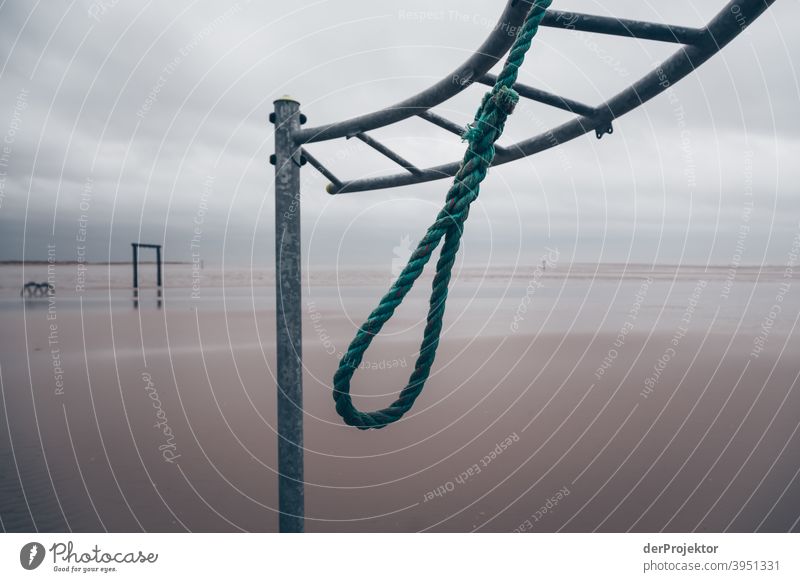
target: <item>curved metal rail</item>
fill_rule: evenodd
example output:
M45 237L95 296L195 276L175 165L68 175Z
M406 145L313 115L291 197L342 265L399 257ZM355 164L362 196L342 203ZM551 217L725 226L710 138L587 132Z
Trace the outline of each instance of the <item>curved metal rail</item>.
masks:
M389 125L418 114L444 102L464 90L477 79L489 71L505 54L510 48L515 38L515 32L523 22L531 3L523 0L509 0L497 23L488 37L475 53L449 75L427 89L393 106L347 120L318 127L303 129L293 136L296 143L300 144L330 140L341 137L352 137L366 131Z
M639 39L681 44L681 48L655 69L601 105L591 106L519 83L515 87L520 96L576 114L574 119L511 146L498 148L493 165L500 165L526 157L564 143L594 130L598 138L612 131L612 122L658 95L688 75L718 52L763 13L776 0L731 0L704 28L694 28L550 10L542 22L542 26ZM518 26L529 6L528 2L510 1L493 32L477 52L452 74L427 90L391 107L345 121L320 127L301 130L293 135L297 144L325 141L339 137L357 137L401 166L406 171L392 175L348 181L341 180L303 149L304 157L331 181L327 188L328 193L335 194L382 189L421 183L455 176L459 161L422 169L417 168L366 134L367 130L385 126L415 115L453 133L460 134L464 128L428 110L445 101L475 82L491 86L495 77L487 72L509 47L513 39L508 27Z

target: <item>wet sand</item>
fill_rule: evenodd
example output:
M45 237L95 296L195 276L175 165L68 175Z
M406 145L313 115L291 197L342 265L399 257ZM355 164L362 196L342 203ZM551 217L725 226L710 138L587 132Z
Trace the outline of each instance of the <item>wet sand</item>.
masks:
M384 430L363 432L344 426L333 409L329 381L354 328L348 318L368 312L370 292L340 302L337 296L307 297L304 333L305 380L306 510L308 531L797 531L800 512L798 434L800 343L793 327L800 312L791 294L761 345L757 339L779 281L759 284L760 302L744 301L750 290L720 301L721 279L711 280L681 332L696 280L654 282L631 319L642 278L634 277L614 293L598 292L612 308L602 311L560 294L535 296L530 311L518 312L525 285L503 294L507 301L454 299L432 377L409 416ZM268 308L270 297L230 299L236 306L226 308L221 297L198 306L186 298L186 290L169 289L161 310L147 291L137 310L119 293L87 299L62 297L53 320L46 301L13 304L10 297L1 313L0 518L6 531L276 531L277 516L274 360L274 313ZM411 372L420 329L413 303L367 353L371 368L357 372L353 386L357 405L373 409L388 404ZM554 274L544 287L556 289L566 284Z

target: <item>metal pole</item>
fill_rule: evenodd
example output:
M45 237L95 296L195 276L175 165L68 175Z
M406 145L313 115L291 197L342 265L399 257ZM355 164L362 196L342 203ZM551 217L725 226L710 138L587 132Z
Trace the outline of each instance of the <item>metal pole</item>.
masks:
M162 267L161 250L161 246L157 244L156 248L157 272L157 296L160 298L162 295Z
M299 103L292 98L284 97L274 102L275 144L275 217L277 358L277 404L279 495L279 532L303 532L304 526L303 436L301 324L300 172L301 156L299 147L291 136L300 129Z
M133 256L132 260L133 270L133 291L134 297L138 297L138 248L136 243L132 243L132 250Z

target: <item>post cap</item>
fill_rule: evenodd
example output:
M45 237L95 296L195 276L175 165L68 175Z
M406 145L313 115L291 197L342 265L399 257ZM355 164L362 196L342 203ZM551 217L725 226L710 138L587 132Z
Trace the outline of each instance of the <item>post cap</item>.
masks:
M288 95L285 95L281 97L272 102L275 103L283 101L288 101L296 103L299 105L299 101L296 99Z

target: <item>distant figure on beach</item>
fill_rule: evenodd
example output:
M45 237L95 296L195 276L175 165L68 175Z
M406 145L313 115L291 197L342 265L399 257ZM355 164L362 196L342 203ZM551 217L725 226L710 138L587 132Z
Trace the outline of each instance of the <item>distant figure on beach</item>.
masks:
M23 286L20 292L20 297L41 297L53 295L55 292L55 286L47 282L38 283L33 281L30 281Z

